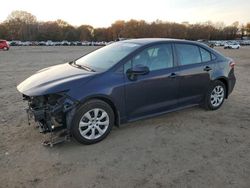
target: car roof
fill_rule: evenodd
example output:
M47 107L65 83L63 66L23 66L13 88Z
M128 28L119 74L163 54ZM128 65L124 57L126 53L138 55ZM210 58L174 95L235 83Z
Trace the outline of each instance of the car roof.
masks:
M179 42L189 44L197 45L202 47L206 49L211 52L212 52L218 56L225 57L222 54L217 51L216 51L205 44L201 42L187 40L181 39L163 38L140 38L136 39L129 39L120 41L118 42L125 43L132 43L137 44L141 46L144 46L150 44L165 42Z
M196 42L197 41L192 41L181 39L164 38L163 38L140 38L136 39L129 39L121 41L118 42L125 43L133 43L141 45L145 45L153 43L164 42L182 42L196 44L201 44Z

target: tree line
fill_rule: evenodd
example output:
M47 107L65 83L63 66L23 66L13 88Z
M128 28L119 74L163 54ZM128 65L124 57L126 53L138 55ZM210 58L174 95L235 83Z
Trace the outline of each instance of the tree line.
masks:
M114 41L120 38L139 38L146 37L173 38L195 40L201 39L214 40L231 40L245 36L250 36L250 23L241 26L238 21L229 26L226 26L222 23L217 23L207 22L194 24L190 24L186 22L178 23L166 22L159 20L149 23L143 20L131 20L127 21L119 20L113 23L110 27L102 28L95 28L90 25L83 25L75 27L60 19L55 21L39 22L34 15L25 11L13 11L4 22L0 23L0 38L10 40L33 41L45 41L49 40L56 41L60 41L64 40L71 41Z

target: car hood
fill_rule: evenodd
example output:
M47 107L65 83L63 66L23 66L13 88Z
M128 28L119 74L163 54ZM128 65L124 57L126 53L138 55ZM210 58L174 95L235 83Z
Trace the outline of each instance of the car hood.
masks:
M28 96L37 96L67 91L74 87L78 87L76 86L79 85L83 84L92 78L96 73L83 70L73 66L68 63L64 64L49 67L41 70L37 72L36 73L25 80L17 86L18 91Z

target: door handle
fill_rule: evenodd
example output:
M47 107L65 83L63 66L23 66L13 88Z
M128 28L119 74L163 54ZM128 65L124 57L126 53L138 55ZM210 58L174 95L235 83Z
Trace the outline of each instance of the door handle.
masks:
M208 72L208 71L212 70L212 68L208 66L206 66L203 70Z
M176 78L177 76L177 74L175 73L171 73L169 76L169 78Z

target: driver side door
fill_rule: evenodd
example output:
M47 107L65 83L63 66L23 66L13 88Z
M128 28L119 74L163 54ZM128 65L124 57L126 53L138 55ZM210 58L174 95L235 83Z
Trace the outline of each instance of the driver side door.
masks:
M126 113L129 120L133 120L138 119L142 117L149 116L170 110L177 107L177 95L179 84L179 82L176 76L176 72L178 72L178 67L175 65L172 45L168 43L169 44L160 44L149 47L143 50L136 55L127 62L124 66L125 90ZM145 66L149 68L149 73L142 75L135 75L132 80L128 74L135 66Z

